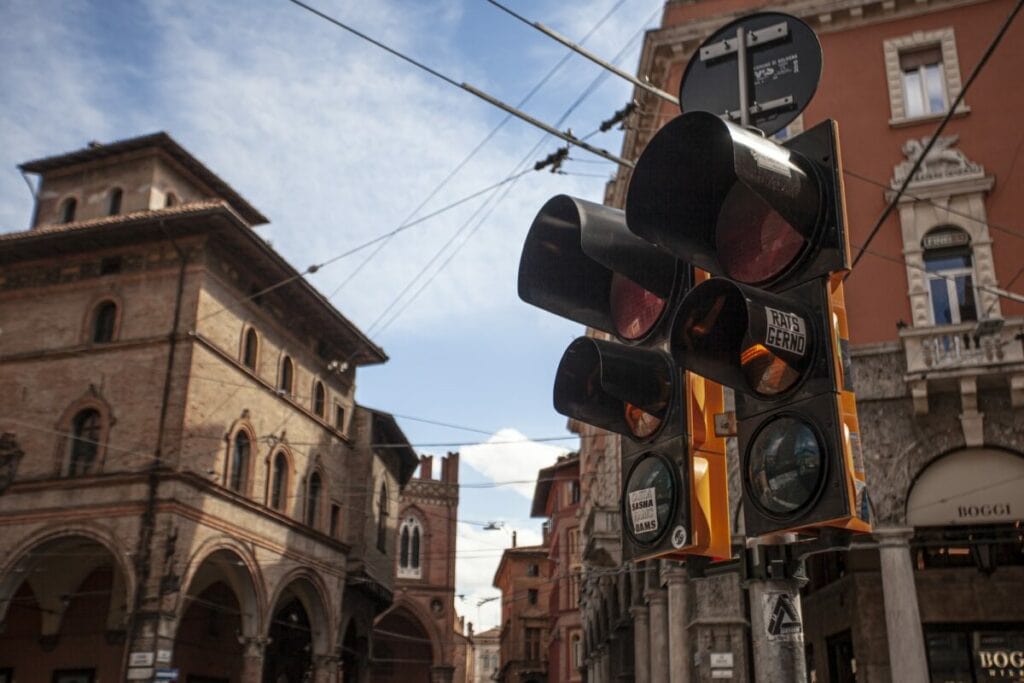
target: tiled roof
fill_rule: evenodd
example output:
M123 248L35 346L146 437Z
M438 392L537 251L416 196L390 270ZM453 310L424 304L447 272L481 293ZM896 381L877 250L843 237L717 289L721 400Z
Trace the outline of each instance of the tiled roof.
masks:
M145 210L122 214L107 216L86 220L60 224L44 225L34 229L0 234L0 241L13 241L21 239L35 238L62 233L70 233L108 225L131 223L142 219L149 220L170 217L176 217L199 214L214 208L232 209L231 205L224 199L208 199L159 209Z
M18 167L23 171L30 173L43 173L75 165L104 159L131 152L154 148L162 150L182 165L210 188L217 195L227 200L239 215L252 225L257 225L269 222L267 218L250 204L223 180L186 150L164 131L152 134L118 141L107 144L93 143L86 147L75 151L25 162Z

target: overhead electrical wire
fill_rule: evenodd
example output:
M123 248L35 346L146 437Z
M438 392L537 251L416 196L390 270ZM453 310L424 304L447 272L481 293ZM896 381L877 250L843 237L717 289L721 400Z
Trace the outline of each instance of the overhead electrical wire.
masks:
M511 114L506 114L484 137L434 188L408 215L403 223L412 220L451 180L460 171L487 145L506 124L515 117ZM572 53L566 53L531 89L515 106L521 109L572 57ZM326 298L331 299L342 289L391 241L391 237L384 241L345 278ZM624 4L625 0L619 0L581 39L581 43L585 42ZM602 163L609 163L606 159Z
M331 16L299 0L288 0L294 4L330 23L374 45L441 80L453 86L463 90L514 116L571 144L623 166L632 167L632 163L622 159L606 151L595 147L569 133L561 131L465 82L461 83L350 26Z

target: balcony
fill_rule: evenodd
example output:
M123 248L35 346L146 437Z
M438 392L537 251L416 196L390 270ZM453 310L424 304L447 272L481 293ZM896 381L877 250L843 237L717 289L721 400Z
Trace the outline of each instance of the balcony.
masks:
M959 389L962 401L964 428L968 443L980 439L981 415L977 411L977 389L979 380L988 386L1009 385L1013 407L1024 407L1024 318L1011 318L938 326L925 326L902 328L899 333L905 351L906 369L905 379L910 387L917 414L928 414L928 393L937 389Z
M934 327L914 327L901 330L900 335L905 347L908 375L923 373L944 372L952 375L999 372L1006 371L1004 366L1024 363L1024 348L1019 337L1024 331L1024 319L1013 319L1004 321L992 320Z

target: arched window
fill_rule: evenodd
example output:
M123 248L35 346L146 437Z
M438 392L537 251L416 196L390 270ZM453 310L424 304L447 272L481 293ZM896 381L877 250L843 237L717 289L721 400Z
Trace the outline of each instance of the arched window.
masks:
M72 223L75 219L77 205L77 201L74 197L69 197L62 203L59 211L60 221L62 223Z
M258 352L258 336L256 332L253 328L249 328L246 332L244 341L243 352L243 364L247 367L253 370L257 370Z
M273 460L271 482L270 506L275 509L283 511L287 497L287 470L288 464L286 456L282 452L278 452Z
M95 463L98 452L102 426L100 413L96 410L91 408L83 410L76 414L72 422L72 437L70 447L68 470L68 476L77 476L89 474Z
M313 395L313 410L316 415L322 418L325 416L325 389L323 383L317 380L315 383Z
M388 494L387 491L386 483L382 482L380 488L378 499L377 520L377 549L382 553L386 552L386 535Z
M933 325L952 325L978 319L970 237L965 231L953 226L943 226L930 231L923 239L924 252L923 257L927 274Z
M116 324L117 314L117 305L112 301L107 300L99 304L94 310L92 328L92 343L107 343L113 341Z
M308 486L308 492L306 512L306 524L311 527L316 528L319 517L319 511L322 486L322 482L319 472L314 472L310 478Z
M289 356L285 356L282 362L280 374L279 389L282 392L289 395L292 393L293 377L293 363Z
M420 553L422 534L422 528L419 520L412 516L408 516L402 523L399 534L399 555L398 578L420 578L422 574Z
M167 208L172 207L178 204L178 199L176 195L172 192L168 192L165 197L165 207Z
M231 453L228 481L229 488L237 492L243 492L243 487L246 485L251 451L251 443L247 434L243 431L239 431L235 437Z
M108 215L116 215L120 213L121 209L123 193L122 188L114 188L110 193L108 207Z

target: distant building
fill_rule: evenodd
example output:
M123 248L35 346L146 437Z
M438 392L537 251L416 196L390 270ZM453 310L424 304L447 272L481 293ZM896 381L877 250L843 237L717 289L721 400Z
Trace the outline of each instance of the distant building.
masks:
M395 597L391 607L377 618L374 627L374 683L453 683L463 683L465 674L465 644L454 608L457 522L459 496L458 477L459 453L450 453L440 461L440 478L433 479L433 456L420 457L419 476L412 478L399 496L399 513L394 544ZM461 678L454 678L457 669L461 672Z
M312 287L252 229L267 219L168 135L160 133L27 162L20 169L40 177L31 229L0 235L0 527L0 676L4 680L69 682L149 679L154 668L176 668L182 681L265 681L368 682L372 621L392 603L400 491L413 474L418 459L391 415L356 404L356 368L386 361L386 355Z
M502 593L502 622L500 640L500 668L494 679L505 683L544 683L548 680L547 657L547 646L550 629L550 594L552 587L547 545L514 547L504 550L492 584Z
M553 465L539 471L530 516L545 518L551 585L549 610L550 620L548 639L548 683L567 683L581 680L583 663L582 623L579 609L582 562L578 511L580 502L579 459L575 453L561 458Z
M473 677L470 683L491 683L501 668L500 649L501 627L495 627L473 635L474 653Z

